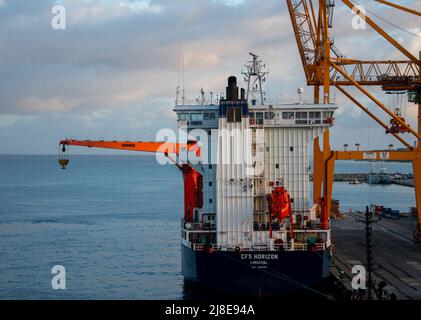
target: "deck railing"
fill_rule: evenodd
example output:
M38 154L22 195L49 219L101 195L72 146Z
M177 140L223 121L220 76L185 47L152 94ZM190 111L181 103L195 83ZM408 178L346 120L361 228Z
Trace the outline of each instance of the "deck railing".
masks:
M192 246L195 251L203 251L207 250L216 251L231 251L229 252L236 251L254 251L258 252L264 251L323 251L327 248L325 243L317 243L313 244L301 243L274 245L273 249L271 250L269 246L265 245L257 245L250 248L243 248L223 247L215 245L210 246L206 246L202 244L197 243L193 243Z
M216 230L216 228L215 223L207 222L203 223L187 222L183 219L181 221L181 226L182 228L190 231L193 231L198 230L196 231L205 230L207 231L212 230Z

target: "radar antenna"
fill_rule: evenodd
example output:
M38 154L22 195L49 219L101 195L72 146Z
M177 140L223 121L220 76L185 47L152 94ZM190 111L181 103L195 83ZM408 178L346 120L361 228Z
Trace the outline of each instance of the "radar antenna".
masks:
M242 72L244 76L244 80L247 84L246 100L249 100L251 94L251 99L252 105L256 105L256 97L260 95L261 105L264 105L264 91L263 93L262 85L266 80L265 76L269 73L267 70L265 65L262 60L258 60L259 56L253 53L248 53L252 56L253 60L246 63Z

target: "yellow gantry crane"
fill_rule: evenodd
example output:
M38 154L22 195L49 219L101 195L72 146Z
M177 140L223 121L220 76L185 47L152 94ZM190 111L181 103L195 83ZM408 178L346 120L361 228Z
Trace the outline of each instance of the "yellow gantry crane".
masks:
M408 8L402 6L388 1L382 0L375 0L376 2L387 5L394 8L410 13L419 16L421 16L421 13L415 10Z
M329 29L333 27L333 13L335 5L335 0L286 0L295 36L308 86L314 86L314 103L329 103L332 85L372 118L390 134L406 147L405 151L382 150L360 151L333 151L330 146L328 129L323 135L323 150L321 150L318 137L314 142L314 202L321 205L325 215L330 214L334 172L334 164L336 160L399 160L412 161L414 178L417 209L417 226L414 236L414 240L421 240L421 51L418 58L406 49L363 12L360 7L349 0L339 0L362 19L369 26L404 56L401 60L369 61L344 57L335 45L329 34ZM411 127L402 116L393 112L364 87L379 86L386 92L407 92L410 102L418 104L418 126L417 130ZM361 95L371 100L380 112L384 112L391 119L389 123L385 123L365 106L357 97L348 91L348 87L357 88ZM375 1L417 16L421 16L419 12L387 1L377 0ZM403 137L402 133L407 133L417 141L416 147L412 146L407 137ZM321 89L324 94L320 98Z

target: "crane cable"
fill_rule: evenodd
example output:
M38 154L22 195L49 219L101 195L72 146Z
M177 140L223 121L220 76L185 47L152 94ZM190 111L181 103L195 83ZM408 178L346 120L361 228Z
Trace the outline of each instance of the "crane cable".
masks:
M372 193L372 186L371 182L372 178L371 174L372 172L372 161L370 161L368 162L369 166L369 173L367 182L368 184L368 196L370 205L371 207ZM367 115L366 114L367 120L367 146L368 150L371 150L370 131L371 129L371 125L370 117ZM366 107L369 109L370 108L370 104Z
M401 115L405 120L407 117L407 92L400 92L399 95L400 100L399 104L400 112L401 110Z
M383 18L377 14L372 11L368 9L364 6L360 4L356 4L356 6L364 7L366 12L368 12L380 20L396 28L413 36L420 37L421 39L421 34L418 34L406 29L391 22Z

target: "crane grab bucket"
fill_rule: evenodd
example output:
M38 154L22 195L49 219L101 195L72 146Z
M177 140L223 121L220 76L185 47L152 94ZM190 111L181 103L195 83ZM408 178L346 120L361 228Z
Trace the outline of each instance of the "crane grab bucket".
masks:
M63 170L66 169L66 168L69 163L69 161L67 151L65 145L66 144L62 144L61 146L61 150L59 152L59 157L58 162L61 167Z
M67 159L59 159L58 161L62 168L62 169L66 169L67 164L68 166L69 160Z

